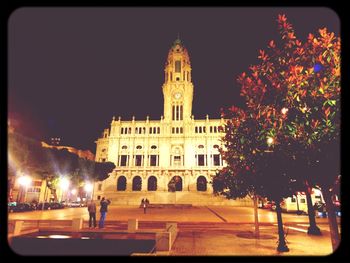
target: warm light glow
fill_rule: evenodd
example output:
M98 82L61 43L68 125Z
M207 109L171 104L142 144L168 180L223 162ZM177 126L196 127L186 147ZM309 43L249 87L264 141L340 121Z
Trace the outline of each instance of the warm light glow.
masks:
M85 191L87 192L91 192L93 188L93 185L90 183L86 183L84 187Z
M69 180L66 178L62 178L60 181L60 188L63 190L67 190L70 184Z
M18 183L22 186L28 186L31 182L32 181L30 177L28 176L22 176L18 178Z
M50 235L47 237L57 239L62 239L71 238L71 236L63 235Z
M272 145L274 143L274 139L272 137L268 137L267 142L268 145Z
M77 192L76 188L75 190L74 188L72 191L71 189L71 194L75 195Z
M283 115L287 114L288 110L288 108L284 108L286 107L282 108L281 112Z

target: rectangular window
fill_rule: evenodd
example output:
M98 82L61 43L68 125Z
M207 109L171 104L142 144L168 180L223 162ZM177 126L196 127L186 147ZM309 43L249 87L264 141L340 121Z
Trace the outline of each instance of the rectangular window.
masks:
M305 198L301 198L300 201L300 203L306 203L306 199Z
M157 166L157 155L150 155L150 166Z
M214 166L220 166L220 155L218 154L214 154L213 157L213 162Z
M152 127L150 127L149 130L149 134L152 134Z
M172 120L175 120L175 106L172 106Z
M210 133L214 132L213 131L213 127L211 125L210 127Z
M160 127L157 127L157 133L160 134Z
M217 133L217 128L218 127L214 126L214 133Z
M204 154L199 154L198 157L198 166L204 166L205 164L204 159L204 157L205 159Z
M120 166L127 166L127 155L121 155L120 162Z
M135 158L135 166L141 166L142 164L142 155L136 155Z
M172 134L176 133L175 132L175 128L173 126L172 128Z
M296 198L294 197L292 197L291 200L292 203L295 203L296 202Z
M182 135L183 131L183 127L180 127L180 132Z
M98 184L98 191L101 191L102 189L102 184Z
M176 72L180 73L181 71L181 61L175 61L175 72Z
M179 166L181 165L181 156L174 156L174 165Z
M179 107L179 120L183 120L183 107L181 104Z

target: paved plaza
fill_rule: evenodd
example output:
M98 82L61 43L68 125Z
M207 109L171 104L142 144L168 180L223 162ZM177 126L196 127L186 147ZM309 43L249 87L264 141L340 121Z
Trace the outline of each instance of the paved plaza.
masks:
M140 229L155 228L163 228L166 222L177 222L179 232L172 249L167 255L285 255L329 255L332 251L327 218L315 218L323 234L322 236L307 236L308 215L298 215L290 213L283 213L283 222L287 234L286 239L291 252L281 253L276 252L276 243L278 239L276 213L268 210L259 209L260 235L259 240L253 237L254 225L253 208L245 207L209 206L150 208L145 215L142 209L135 206L109 206L106 222L106 228L110 230L126 229L126 223L128 219L138 219ZM9 213L9 220L37 220L41 221L56 220L51 222L56 222L78 218L83 218L85 229L87 225L88 215L86 207L82 208L70 208L48 211L36 211L20 213Z

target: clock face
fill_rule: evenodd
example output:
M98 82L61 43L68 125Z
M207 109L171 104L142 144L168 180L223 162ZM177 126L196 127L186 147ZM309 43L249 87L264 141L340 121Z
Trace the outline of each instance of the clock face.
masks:
M174 93L174 98L176 99L180 99L182 96L183 95L179 92L175 92L177 93Z

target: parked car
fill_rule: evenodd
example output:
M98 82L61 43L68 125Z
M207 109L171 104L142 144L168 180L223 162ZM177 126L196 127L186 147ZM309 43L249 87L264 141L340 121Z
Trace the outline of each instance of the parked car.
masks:
M263 203L264 202L259 202L258 207L264 209L271 209L271 207L274 202L270 201L266 201Z
M13 204L9 206L9 212L18 212L33 211L34 209L34 207L29 203L16 203L16 205Z
M52 209L60 209L64 208L64 205L58 202L54 202L50 203L51 210Z
M37 206L36 210L37 209L38 210L42 210L42 209L46 210L50 210L51 208L51 206L49 202L45 202L45 203L40 202Z

